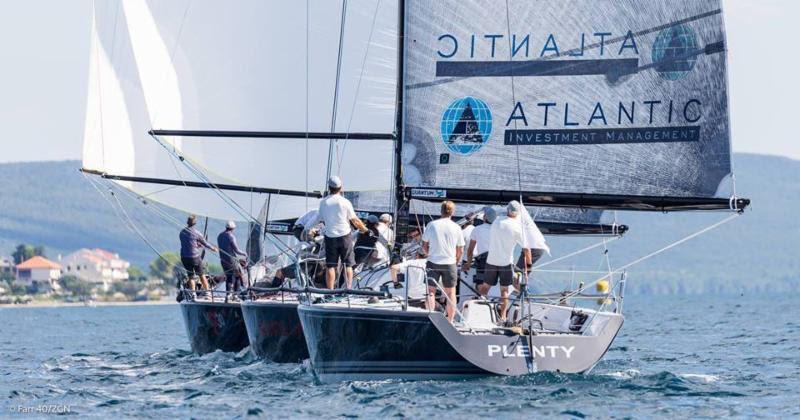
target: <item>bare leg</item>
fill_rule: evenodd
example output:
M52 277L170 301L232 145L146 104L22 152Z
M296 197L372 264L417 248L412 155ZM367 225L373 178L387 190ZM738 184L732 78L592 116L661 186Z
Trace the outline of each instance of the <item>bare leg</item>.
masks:
M208 290L210 289L208 281L205 275L206 274L204 274L200 276L201 283L202 285L204 290Z
M351 289L353 277L353 268L349 266L345 268L345 275L346 287L347 289Z
M426 309L430 311L431 311L435 310L436 306L435 305L435 298L436 288L432 286L428 286L428 292L426 298Z
M482 284L479 284L477 289L480 295L485 297L489 295L488 294L491 288L492 287L485 283L480 283Z
M196 287L196 283L194 277L190 276L188 279L188 282L190 290L195 291Z
M332 290L335 286L336 274L336 267L328 267L326 271L326 284L327 288Z
M456 287L450 287L448 288L444 288L445 294L447 295L448 299L446 310L448 320L452 323L454 320L455 313L456 295Z
M500 318L502 322L506 320L508 305L508 300L509 292L507 286L501 286L501 290L500 294L501 296L500 311Z

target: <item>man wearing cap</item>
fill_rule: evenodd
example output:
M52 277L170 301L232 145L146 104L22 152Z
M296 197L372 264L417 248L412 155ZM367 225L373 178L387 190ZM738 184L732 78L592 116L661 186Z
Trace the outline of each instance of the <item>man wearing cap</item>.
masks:
M337 176L331 176L328 181L329 195L321 200L316 221L310 225L314 225L321 220L325 226L324 238L326 259L326 284L329 289L334 289L336 285L336 271L340 261L345 267L345 279L347 289L351 287L353 275L354 257L354 244L351 223L362 233L368 234L367 228L356 215L351 202L342 195L342 180Z
M394 233L391 227L392 219L391 215L385 213L380 216L378 225L377 226L379 234L377 248L377 257L383 261L388 261L390 256L390 251L394 242Z
M217 244L220 251L220 262L226 277L226 292L239 291L242 285L240 269L237 256L247 257L246 253L242 252L238 246L234 232L236 226L233 221L228 221L226 225L226 229L217 236Z
M490 243L492 223L496 220L496 211L490 207L484 208L483 221L484 223L474 228L471 233L468 247L466 260L462 267L462 271L466 273L470 270L474 257L475 269L474 282L480 295L487 296L490 288L483 280L488 252Z
M217 251L215 247L206 241L202 234L194 227L196 224L196 216L192 215L187 218L187 226L181 230L179 237L181 245L180 255L182 263L187 272L190 288L195 289L194 277L199 276L203 290L209 290L209 285L203 269L203 254L204 249L210 249L213 253Z
M447 317L452 323L455 315L456 287L458 278L457 263L461 258L465 243L460 226L451 220L455 210L455 204L449 200L443 202L441 206L441 217L431 222L427 225L422 237L422 248L428 256L426 267L428 271L428 294L426 306L428 310L435 310L434 298L436 290L436 281L441 284L447 297Z
M485 273L483 281L490 288L499 282L501 287L500 321L505 321L508 307L508 287L512 285L514 274L514 258L515 248L518 244L522 249L526 268L530 261L530 250L525 246L522 221L520 215L523 209L519 201L511 201L507 207L507 217L496 221L492 224ZM522 269L527 273L527 268Z

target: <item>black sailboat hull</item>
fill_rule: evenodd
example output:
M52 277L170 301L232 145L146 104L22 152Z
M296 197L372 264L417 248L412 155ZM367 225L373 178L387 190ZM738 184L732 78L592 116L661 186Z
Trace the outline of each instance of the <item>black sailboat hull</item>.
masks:
M297 302L286 303L278 301L249 301L242 304L242 310L252 351L259 357L280 363L296 363L307 359L309 355L297 310Z
M429 313L396 311L392 313L382 312L342 310L305 305L301 305L298 311L308 346L312 368L319 379L325 382L346 380L417 379L456 379L488 375L492 373L477 367L462 357L449 343L429 319Z
M218 350L226 352L236 352L240 351L249 345L247 334L240 305L231 303L215 302L195 302L185 301L180 304L186 330L190 343L192 351L199 354L209 353Z
M469 329L458 330L439 312L416 311L324 305L301 305L298 310L309 351L312 369L319 379L325 382L345 380L418 379L453 379L492 375L524 375L540 371L568 373L581 373L589 371L605 354L622 326L624 319L619 313L604 312L594 317L583 333L551 333L526 336L508 330L496 333L485 329L479 332ZM534 304L539 312L568 320L573 308L554 305Z

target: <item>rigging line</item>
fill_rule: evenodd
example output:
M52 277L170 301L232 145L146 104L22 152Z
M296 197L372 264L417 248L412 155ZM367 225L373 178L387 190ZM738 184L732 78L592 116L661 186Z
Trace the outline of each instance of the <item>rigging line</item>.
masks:
M339 38L336 72L331 122L331 133L335 132L338 106L340 80L343 49L347 7L347 0L342 0L342 7ZM331 168L333 157L334 142L338 146L338 141L330 139L329 142L328 159L327 163L326 182L331 175ZM340 168L337 168L337 172L340 172Z
M613 272L624 272L627 268L640 263L692 239L718 227L729 222L737 217L741 215L741 213L735 213L711 225L671 243L655 251L649 253L641 257L618 268ZM592 286L602 280L607 278L613 274L609 273L584 286L583 288L576 290L565 296L565 299L580 293L587 288Z
M107 181L119 191L127 195L128 198L138 202L149 210L162 218L166 222L173 225L179 229L183 229L185 225L177 219L168 214L167 212L155 205L149 205L140 194L134 192L114 184L112 181ZM229 256L235 259L237 257L220 249L219 252L224 255ZM163 248L168 249L163 243L159 243Z
M586 247L565 255L532 267L532 271L534 271L541 268L552 264L572 257L586 252L601 246L605 246L605 241L603 242L597 243ZM614 237L606 241L609 242L619 239L621 237Z
M509 54L511 77L512 109L516 103L515 87L514 66L513 56L512 54L513 48L511 39L510 16L509 1L505 0L506 9L507 35L509 47ZM521 169L519 147L519 143L517 140L515 149L518 180L519 201L522 202ZM517 121L515 118L514 123L514 128L517 129Z
M193 167L189 161L175 151L174 146L171 150L157 135L150 135L154 140L166 150L171 153L174 157L178 159L203 182L218 195L221 199L246 220L256 220L257 223L264 228L256 218L246 212L240 205L221 190L199 170ZM274 235L272 235L274 239L270 240L279 250L283 247L282 253L289 255L288 251L290 247L284 243Z
M119 205L119 212L116 206L105 196L95 182L84 173L84 176L92 185L95 189L107 202L112 208L117 215L126 225L131 231L138 235L159 258L168 263L170 263L152 244L142 233L135 228L135 227L116 196L110 188L109 189L110 194ZM182 267L175 265L180 269L186 271ZM122 216L120 213L121 210Z
M352 124L363 78L365 72L367 60L369 56L370 48L372 45L372 41L379 11L380 11L381 0L377 0L375 11L374 11L366 48L365 53L362 59L361 67L353 99L350 113L346 132L349 134ZM340 154L337 141L337 152L338 168L341 168L345 153L349 140L346 133Z
M309 126L309 49L310 1L306 0L306 9L305 58L305 130L306 134L305 141L305 191L309 191L309 140L308 136ZM309 201L307 193L305 199L305 211L309 212Z
M178 188L177 184L176 186L169 186L165 188L161 189L145 194L141 194L139 195L143 198L149 198L150 196L159 194L173 189Z

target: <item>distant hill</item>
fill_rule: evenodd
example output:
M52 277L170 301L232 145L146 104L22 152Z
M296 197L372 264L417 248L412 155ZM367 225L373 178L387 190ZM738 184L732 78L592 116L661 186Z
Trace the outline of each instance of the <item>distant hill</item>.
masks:
M721 228L673 249L630 270L629 291L650 293L723 291L727 292L800 290L800 218L793 214L800 205L800 161L772 156L737 154L735 160L738 193L754 200L751 208L744 216ZM99 247L111 250L144 269L155 254L125 225L107 202L78 171L80 163L76 161L0 164L0 255L10 255L17 243L44 244L50 257L71 252L82 247ZM630 232L610 245L613 264L620 265L724 217L724 213L704 214L674 213L668 214L628 212L618 214L619 221L630 226ZM131 215L160 250L177 250L177 227L144 212L139 204L126 202ZM550 238L555 257L576 249L597 239ZM599 253L586 256L580 263L587 264L599 263ZM221 222L215 220L208 231L216 233L221 227ZM168 209L180 221L186 214Z
M55 259L58 254L65 255L83 247L92 248L99 247L118 253L121 257L146 270L148 265L155 257L155 253L129 228L106 200L78 170L81 166L77 161L0 164L0 193L3 197L0 206L0 255L10 255L18 243L42 244L46 247L48 258ZM141 229L160 251L177 250L179 246L177 235L180 228L154 216L139 204L123 196L118 196L129 214ZM209 232L215 234L222 229L222 221L210 221ZM186 214L173 209L165 208L176 219L185 220Z

